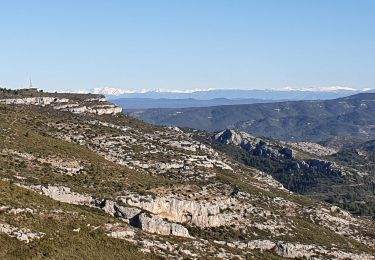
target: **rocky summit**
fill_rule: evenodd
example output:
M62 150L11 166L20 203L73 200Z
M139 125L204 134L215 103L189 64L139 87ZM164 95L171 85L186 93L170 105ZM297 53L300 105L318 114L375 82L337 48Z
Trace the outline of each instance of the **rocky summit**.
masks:
M0 225L1 259L161 259L280 259L284 258L315 259L375 259L375 224L371 217L348 212L341 204L334 205L312 196L305 196L290 188L280 175L267 172L267 168L248 163L228 153L228 149L286 165L292 169L314 169L322 174L360 176L359 171L328 157L338 153L319 144L278 142L231 130L223 130L214 134L188 129L150 125L123 114L122 109L109 102L102 95L80 94L46 93L35 90L2 90L0 95Z

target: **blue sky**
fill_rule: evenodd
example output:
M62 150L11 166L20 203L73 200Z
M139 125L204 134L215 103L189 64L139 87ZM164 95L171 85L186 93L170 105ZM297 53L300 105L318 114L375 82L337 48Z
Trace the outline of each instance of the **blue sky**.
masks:
M287 86L300 88L338 85L359 88L375 88L375 0L257 0L135 0L131 1L67 0L62 1L38 0L29 1L11 0L0 0L0 85L14 88L25 86L30 76L35 85L46 90L63 89L87 89L107 86L131 89L152 89L237 88L248 89L281 88Z

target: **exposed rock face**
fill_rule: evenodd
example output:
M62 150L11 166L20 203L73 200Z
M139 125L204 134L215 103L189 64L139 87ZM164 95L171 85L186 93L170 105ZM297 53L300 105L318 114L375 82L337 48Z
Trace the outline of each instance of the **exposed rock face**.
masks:
M44 96L40 93L37 92L34 94L42 96L33 97L14 98L10 98L0 99L0 104L13 105L27 105L46 106L50 106L57 110L68 111L74 113L89 113L101 115L106 114L117 114L122 112L122 108L110 103L108 103L104 97L99 97L82 99L79 101L75 100L71 100L68 98L64 98L55 96Z
M55 186L48 186L46 187L39 185L36 186L33 186L29 187L33 190L34 190L55 200L67 203L83 205L91 205L94 201L92 197L87 195L83 195L75 192L72 192L69 187Z
M257 138L246 133L229 129L216 133L212 138L217 141L225 144L229 144L239 146L248 152L254 155L270 158L285 158L290 159L294 158L294 152L291 148L287 147L277 146L269 143L259 138Z
M276 144L254 137L246 133L228 129L218 133L212 137L215 140L225 144L229 144L239 146L251 154L257 156L269 158L273 160L280 160L287 159L292 160L287 169L295 170L300 169L305 171L314 170L327 174L335 174L344 175L345 173L342 169L338 168L336 164L332 162L318 159L301 160L296 157L296 152L292 149L298 149L310 153L315 152L320 155L330 155L336 152L331 149L327 149L317 144L300 142L302 143L292 143L280 142Z
M173 223L171 223L164 221L159 217L154 215L148 217L145 213L141 213L132 221L133 225L134 225L145 231L150 233L154 233L162 235L171 235L185 237L190 237L188 230L184 227L180 225Z
M186 237L190 237L188 230L181 225L165 221L160 217L156 215L147 215L137 208L121 206L112 201L108 200L98 201L90 196L77 193L71 191L70 188L59 186L50 186L46 187L38 185L40 186L32 186L31 189L39 192L55 200L67 203L90 206L95 206L100 208L108 214L122 219L134 226L135 226L147 232L165 235L172 235Z
M109 223L105 225L105 228L108 233L109 231L108 235L115 238L124 239L130 238L134 237L135 233L134 230L128 227L126 228L123 226L118 225L120 224L109 224Z
M185 237L190 237L189 233L187 229L181 225L165 221L161 218L159 216L142 213L141 209L130 207L126 207L120 206L113 202L114 201L104 200L99 206L107 213L116 217L118 217L127 221L133 226L137 227L146 232L159 234L162 235L171 235ZM121 233L113 233L112 236L121 236L129 234L126 232L125 234Z
M120 206L114 202L109 200L103 200L98 206L108 214L117 217L127 220L131 220L132 219L136 216L141 213L141 210L137 208Z
M165 197L158 197L154 198L150 197L141 197L131 196L126 198L122 198L123 202L129 205L138 207L158 215L171 221L179 223L187 223L202 227L214 227L226 225L226 220L223 214L220 214L220 209L225 208L232 203L230 198L214 203L204 202L205 201L184 200L172 197L173 196Z
M251 249L269 250L271 250L275 248L276 247L276 243L272 241L268 240L252 240L254 241L249 241L245 246Z
M50 97L44 97L40 96L42 97L32 97L18 98L0 99L0 103L6 104L9 105L35 105L42 106L49 105L53 103L62 103L69 102L69 100L64 98Z
M142 209L131 207L120 206L114 202L109 200L103 200L98 206L107 213L111 215L122 219L134 226L141 229L146 232L159 234L162 235L170 235L186 237L190 237L189 233L187 229L181 225L165 221L161 218L159 216L142 213ZM112 236L119 236L124 234L117 234L117 233Z
M275 252L279 255L283 257L292 258L308 258L316 254L313 250L316 247L312 245L304 245L288 243L282 242L280 241L276 243Z
M222 143L238 145L243 145L250 144L249 148L251 147L251 143L250 140L255 140L256 138L244 132L238 132L234 130L228 129L218 133L214 136L214 139Z
M116 106L111 104L89 107L91 106L79 106L77 103L77 106L63 106L55 107L55 109L57 109L70 112L79 114L82 113L90 113L99 115L110 114L115 114L120 113L122 112L122 108Z
M14 208L10 210L9 209L9 213L17 215L18 214L25 212L33 214L34 212L34 210L29 208Z

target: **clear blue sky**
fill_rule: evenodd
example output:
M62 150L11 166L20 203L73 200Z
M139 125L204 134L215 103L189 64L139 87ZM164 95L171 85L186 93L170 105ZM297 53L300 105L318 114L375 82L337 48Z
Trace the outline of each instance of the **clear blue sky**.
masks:
M25 86L30 76L36 86L46 89L84 89L108 86L133 89L150 88L182 89L205 88L246 88L313 87L337 85L361 88L375 88L375 0L260 0L256 1L246 0L127 0L63 0L59 1L45 0L0 0L0 86L17 87Z

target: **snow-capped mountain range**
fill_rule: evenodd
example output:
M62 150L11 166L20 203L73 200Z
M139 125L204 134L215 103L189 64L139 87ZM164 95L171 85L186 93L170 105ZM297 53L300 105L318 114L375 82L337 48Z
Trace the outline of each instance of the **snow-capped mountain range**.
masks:
M216 88L198 89L200 88L182 90L164 89L152 89L130 90L121 88L107 87L102 88L94 88L89 91L84 92L90 92L96 94L100 94L114 96L118 96L126 94L143 93L147 93L151 92L158 93L183 93L187 94L197 92L203 92L224 91L222 90L229 91L234 91L238 90L243 91L243 89L214 89ZM347 91L354 92L358 92L369 91L371 88L357 89L349 87L335 86L320 87L302 88L297 88L288 86L280 89L267 89L263 90L253 89L245 90L248 91L285 91L308 92L343 92Z

